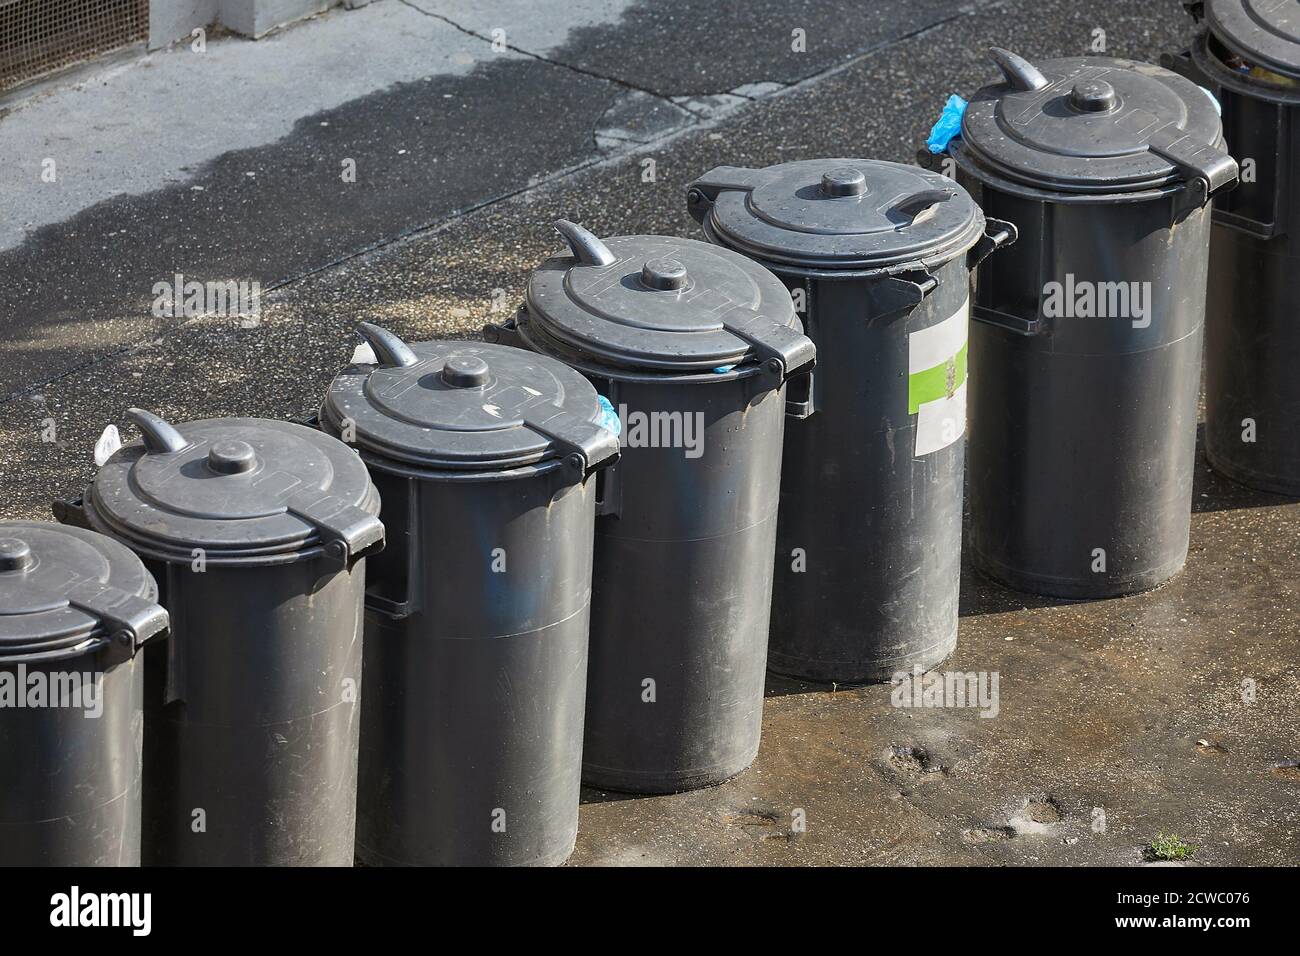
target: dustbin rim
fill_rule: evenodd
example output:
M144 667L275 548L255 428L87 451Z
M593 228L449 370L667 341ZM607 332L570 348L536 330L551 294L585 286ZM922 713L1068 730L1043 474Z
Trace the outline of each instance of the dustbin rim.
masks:
M545 326L531 318L525 305L519 310L517 332L529 347L540 354L559 360L587 376L606 380L649 385L705 385L729 383L762 375L764 370L761 364L751 358L732 366L721 366L717 369L648 368L644 365L618 365L596 361L586 353L565 348L563 343L546 334ZM787 377L796 376L816 364L814 359L804 364L787 370ZM795 316L800 334L804 334L803 323Z
M938 250L934 255L895 262L877 267L857 268L852 266L819 268L798 262L772 258L764 254L768 250L752 251L737 244L729 234L722 234L715 228L710 217L705 217L701 224L701 229L709 241L745 254L776 275L827 280L847 280L885 278L919 271L932 272L969 253L984 233L985 221L982 213L978 216L979 231L971 242Z
M1209 0L1204 5L1203 22L1206 32L1213 35L1226 49L1255 65L1289 78L1300 80L1300 62L1289 62L1279 56L1288 42L1275 35L1272 39L1265 34L1260 35L1261 41L1267 44L1274 40L1278 41L1277 47L1271 51L1263 48L1251 50L1230 28L1229 20L1235 13L1245 21L1238 25L1248 30L1258 23L1239 6L1232 10L1233 0ZM1290 42L1298 57L1300 57L1300 43ZM1265 82L1256 80L1252 83Z
M1300 105L1300 86L1293 89L1277 86L1260 79L1254 79L1231 71L1209 47L1211 37L1223 43L1223 38L1205 26L1194 36L1189 49L1193 62L1209 81L1240 95L1285 106Z
M966 153L962 139L952 140L946 155L952 158L959 168L984 185L1010 195L1046 203L1065 205L1084 205L1089 204L1114 205L1149 202L1175 196L1185 191L1189 184L1183 180L1153 188L1112 192L1079 192L1057 191L1037 188L1001 175L974 161ZM1223 147L1222 137L1216 146Z
M828 278L837 277L885 276L944 264L968 252L982 237L985 225L982 210L958 184L922 164L911 165L873 158L821 157L809 160L795 160L752 169L745 167L716 167L692 182L688 192L688 205L710 244L741 254L772 272ZM820 170L826 175L855 171L877 205L851 212L847 223L830 211L827 218L804 230L787 221L773 218L762 208L755 206L754 194L761 190L781 190L777 196L792 196L795 203L810 201L802 193ZM900 177L916 181L914 196L946 194L949 201L926 210L941 209L948 223L935 230L933 218L887 228L870 221L872 211L881 214L880 200L891 196L895 202L907 199L907 192L896 196ZM841 240L873 241L882 248L868 253L865 249L835 250L830 246ZM878 190L893 176L895 189ZM802 190L793 189L802 178ZM923 234L914 235L919 223Z

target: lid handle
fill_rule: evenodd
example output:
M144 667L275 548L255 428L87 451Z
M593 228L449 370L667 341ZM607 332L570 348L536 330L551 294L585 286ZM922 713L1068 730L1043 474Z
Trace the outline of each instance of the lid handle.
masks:
M603 241L581 226L562 218L554 223L554 227L566 240L574 256L585 265L609 266L617 261L616 257Z
M799 370L809 370L816 358L816 350L813 341L796 329L780 324L768 316L753 310L737 306L720 317L725 329L753 346L756 360L762 365L761 384L767 388L778 388L790 376Z
M558 447L577 476L583 478L596 468L611 465L617 460L620 450L619 437L598 422L592 422L561 407L548 403L542 403L524 410L524 424L529 428L551 439Z
M764 171L741 167L721 166L713 169L696 180L688 187L687 200L689 212L697 222L702 222L721 192L730 190L749 191L759 185L764 176Z
M406 343L393 332L371 323L363 322L358 324L356 331L373 349L381 367L409 367L418 363L419 359Z
M150 453L164 454L178 452L185 449L189 444L173 426L160 417L139 408L131 408L126 411L126 417L140 429L146 451Z
M169 625L168 612L158 604L111 586L83 579L68 587L65 594L68 604L99 618L113 646L112 651L114 660L126 659L134 655L146 641L166 631Z
M1148 149L1177 167L1188 181L1191 188L1190 200L1194 206L1201 206L1219 192L1229 190L1237 184L1239 173L1238 164L1231 156L1214 146L1197 141L1171 125L1150 137Z
M1018 90L1030 92L1042 89L1049 85L1049 81L1035 66L1021 56L1002 48L992 47L988 51L1003 73L1007 83Z
M949 188L934 188L921 191L905 198L892 207L891 212L896 212L909 217L912 225L925 218L925 214L935 206L951 199L956 195L956 190Z
M385 528L378 516L325 492L302 492L290 499L287 504L289 511L315 526L326 555L340 566L346 566L351 560L382 550L385 540Z

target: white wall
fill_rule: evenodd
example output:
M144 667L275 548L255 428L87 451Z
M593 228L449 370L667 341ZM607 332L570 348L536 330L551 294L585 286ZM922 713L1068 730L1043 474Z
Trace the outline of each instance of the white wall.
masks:
M341 2L350 7L363 6L371 0L150 0L149 48L156 49L189 36L193 28L218 23L235 32L259 38L275 28L322 11Z

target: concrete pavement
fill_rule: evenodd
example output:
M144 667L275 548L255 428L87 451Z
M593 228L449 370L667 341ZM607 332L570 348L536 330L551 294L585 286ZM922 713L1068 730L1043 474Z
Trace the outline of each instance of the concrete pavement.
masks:
M266 292L399 237L442 225L471 210L615 156L628 154L833 67L849 57L965 12L944 0L788 4L769 0L720 7L709 0L634 5L623 0L467 3L436 0L382 0L357 10L337 9L256 42L214 35L200 48L184 42L11 105L0 123L0 274L0 354L11 374L0 385L0 398L169 331L175 324L152 313L154 283L177 274L199 281L256 280Z

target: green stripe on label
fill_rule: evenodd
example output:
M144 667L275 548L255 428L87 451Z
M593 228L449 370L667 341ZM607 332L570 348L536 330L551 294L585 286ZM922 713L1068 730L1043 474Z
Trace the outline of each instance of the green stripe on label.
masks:
M957 354L945 362L909 375L909 414L916 414L922 404L952 396L957 388L965 382L967 374L967 345L963 344Z

